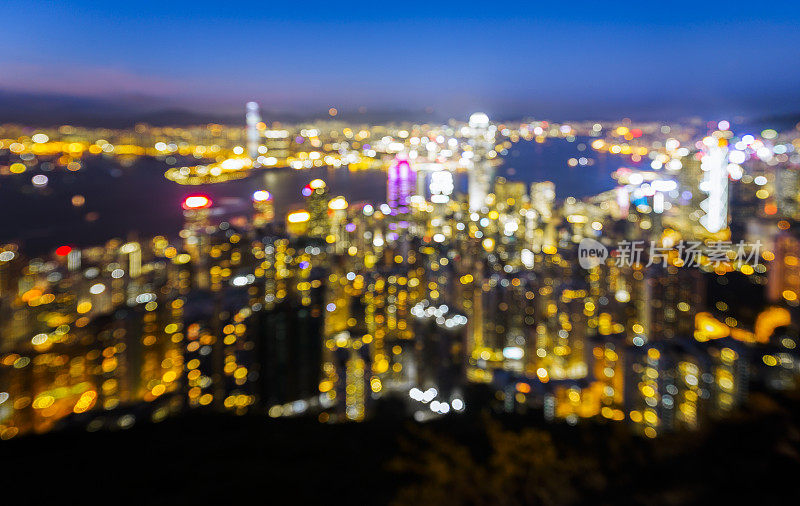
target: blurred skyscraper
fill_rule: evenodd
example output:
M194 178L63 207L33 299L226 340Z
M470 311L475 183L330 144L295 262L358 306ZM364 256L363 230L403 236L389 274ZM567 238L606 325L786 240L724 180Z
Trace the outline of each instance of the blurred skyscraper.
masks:
M255 162L259 155L259 134L258 125L261 121L258 102L248 102L246 106L247 142L247 148L248 156Z

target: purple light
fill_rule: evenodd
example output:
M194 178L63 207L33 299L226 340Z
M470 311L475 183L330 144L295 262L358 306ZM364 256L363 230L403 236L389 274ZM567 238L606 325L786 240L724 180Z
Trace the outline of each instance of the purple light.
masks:
M345 227L346 231L350 232L354 232L356 228L356 225L353 223L348 223Z
M399 213L404 213L408 211L408 205L409 199L412 193L412 187L414 179L413 174L413 169L408 159L401 155L397 155L395 161L389 169L388 173L387 202L392 210L391 214L395 215Z
M404 177L407 177L411 170L411 168L410 163L406 160L399 160L397 164L397 169L400 174Z
M395 162L390 169L389 174L390 179L395 179L399 177L407 178L412 170L410 163L407 159L399 155L395 158Z

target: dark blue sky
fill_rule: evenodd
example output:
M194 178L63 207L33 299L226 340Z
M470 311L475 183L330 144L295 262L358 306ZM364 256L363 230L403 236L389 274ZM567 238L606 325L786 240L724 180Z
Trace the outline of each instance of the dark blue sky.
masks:
M148 103L217 111L240 110L245 100L258 99L266 109L306 113L336 107L345 109L365 106L371 110L418 110L429 106L449 115L482 109L496 116L527 114L554 117L652 117L697 114L706 116L780 114L800 111L800 2L711 1L628 2L431 2L347 2L153 1L99 2L84 0L61 2L5 0L0 5L0 90L144 100Z

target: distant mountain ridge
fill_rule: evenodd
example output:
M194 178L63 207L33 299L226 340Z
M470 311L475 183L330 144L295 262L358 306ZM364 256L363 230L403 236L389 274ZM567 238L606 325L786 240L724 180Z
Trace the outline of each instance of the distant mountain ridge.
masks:
M117 99L84 97L65 95L0 91L0 123L14 123L40 127L66 124L89 127L128 128L138 123L145 123L157 126L183 126L212 123L231 125L244 125L244 102L240 113L224 112L193 111L183 106L177 106L160 99L143 96L128 96ZM382 110L378 111L343 111L335 118L349 121L371 123L380 123L406 121L445 121L449 119L431 111ZM329 119L327 110L305 114L262 110L262 116L267 122L277 121L287 123L295 123L320 119Z
M226 107L217 111L191 109L189 105L176 104L172 101L144 95L128 95L117 98L87 97L62 94L47 94L0 90L0 123L15 123L35 127L46 127L65 124L89 127L129 128L140 122L158 126L183 126L213 123L228 125L244 125L244 102L239 113L235 107ZM383 109L379 110L341 110L335 119L358 123L381 124L397 122L446 123L452 116L428 108L424 110ZM794 128L800 121L800 112L763 115L757 117L743 118L734 122L737 131L741 129L751 129L755 132L767 128L773 128L780 131ZM262 117L268 122L299 123L321 119L330 119L326 110L303 112L274 111L267 109L262 110ZM557 120L538 116L535 111L521 111L501 118L491 118L500 121L519 121L530 118ZM582 120L603 120L612 121L622 119L603 116L578 118Z

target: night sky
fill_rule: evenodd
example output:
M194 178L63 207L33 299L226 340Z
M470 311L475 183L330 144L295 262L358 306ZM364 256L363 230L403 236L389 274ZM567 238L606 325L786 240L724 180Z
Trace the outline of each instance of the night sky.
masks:
M428 108L455 116L482 109L494 117L528 114L539 117L581 118L630 116L644 118L689 116L773 115L800 112L800 3L794 1L762 2L580 2L291 2L149 1L122 2L5 0L0 7L0 91L98 98L217 112L241 111L243 101L255 99L266 109L306 113L328 109L421 110Z

